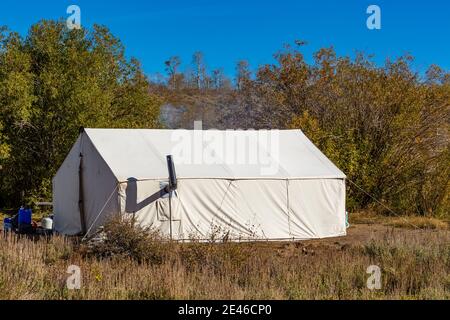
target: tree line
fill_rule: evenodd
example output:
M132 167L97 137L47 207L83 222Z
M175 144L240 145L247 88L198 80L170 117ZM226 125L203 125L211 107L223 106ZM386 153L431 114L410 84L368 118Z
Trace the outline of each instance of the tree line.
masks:
M33 26L24 38L3 27L0 36L0 207L51 197L51 179L76 138L79 127L146 127L191 128L194 120L203 120L204 126L222 129L300 128L361 190L349 184L347 201L349 210L372 209L383 212L387 206L400 213L449 216L450 148L450 73L433 64L424 75L416 72L412 66L413 58L407 55L379 66L368 56L362 53L353 58L337 56L333 48L322 48L315 53L313 62L308 63L302 53L304 42L298 41L274 54L276 62L251 68L246 60L237 61L235 77L229 78L221 68L209 70L202 52L195 52L187 68L183 68L181 58L174 56L163 62L166 74L157 81L150 81L144 74L138 60L125 58L123 45L104 27L96 26L91 30L68 30L60 21L43 21Z

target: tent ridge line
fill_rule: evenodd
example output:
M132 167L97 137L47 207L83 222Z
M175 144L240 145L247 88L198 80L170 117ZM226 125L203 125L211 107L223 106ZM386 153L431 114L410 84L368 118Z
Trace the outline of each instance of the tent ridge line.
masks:
M230 181L247 180L266 180L264 181L271 180L278 181L301 180L345 180L348 178L340 176L338 177L328 176L322 177L288 177L290 178L282 177L252 177L241 177L237 178L223 177L177 177L177 180L226 180ZM137 179L134 181L155 181L168 180L168 177L158 177L156 178L147 178ZM128 183L128 180L119 180L118 184Z

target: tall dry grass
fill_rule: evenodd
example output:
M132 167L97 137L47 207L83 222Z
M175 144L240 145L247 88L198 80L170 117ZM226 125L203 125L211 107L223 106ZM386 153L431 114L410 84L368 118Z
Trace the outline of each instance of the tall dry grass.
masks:
M110 233L110 241L100 246L95 245L88 247L59 236L39 240L11 235L3 236L0 240L0 299L446 299L450 298L450 234L446 231L429 231L403 233L393 229L385 232L376 233L365 243L346 245L331 241L323 243L307 242L273 243L175 243L161 242L153 236L133 235L133 240L119 241ZM366 288L367 275L366 268L372 264L380 266L382 273L382 289L372 291ZM81 290L70 290L66 289L67 267L73 264L80 266L82 273ZM136 249L133 254L127 254L133 245ZM120 249L129 245L125 251Z

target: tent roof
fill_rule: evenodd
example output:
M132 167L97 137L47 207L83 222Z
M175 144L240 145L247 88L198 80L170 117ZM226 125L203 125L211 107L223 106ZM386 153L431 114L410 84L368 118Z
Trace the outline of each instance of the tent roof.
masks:
M258 179L300 179L323 178L345 178L344 174L299 130L260 131L244 130L196 130L122 129L85 129L86 134L96 149L119 181L123 182L130 178L134 178L138 180L167 179L168 174L166 162L166 155L173 154L178 179L189 178ZM198 155L202 153L195 150L203 150L204 158L198 160ZM261 134L260 139L255 139L257 134ZM241 145L238 141L244 141Z

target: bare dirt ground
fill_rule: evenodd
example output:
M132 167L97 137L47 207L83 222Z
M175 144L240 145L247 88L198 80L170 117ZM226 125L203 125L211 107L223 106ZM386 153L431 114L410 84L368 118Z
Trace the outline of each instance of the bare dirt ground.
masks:
M397 234L409 235L413 236L415 235L419 236L440 231L421 229L412 229L400 228L389 226L379 223L373 223L371 224L352 224L347 230L347 235L342 237L329 238L314 240L305 241L304 244L310 244L314 246L326 245L343 246L362 244L368 243L371 239L376 239L381 237L388 233L394 232Z
M435 239L444 238L448 239L450 232L449 230L435 229L426 229L398 227L387 225L382 222L375 222L371 223L353 223L347 230L347 235L338 237L298 241L294 242L280 242L278 246L274 243L270 245L278 248L281 252L285 251L289 251L291 247L301 250L304 255L319 255L326 252L333 252L345 250L351 248L364 246L368 244L372 241L377 241L395 238L402 239L411 239L415 243L426 247L431 238Z

